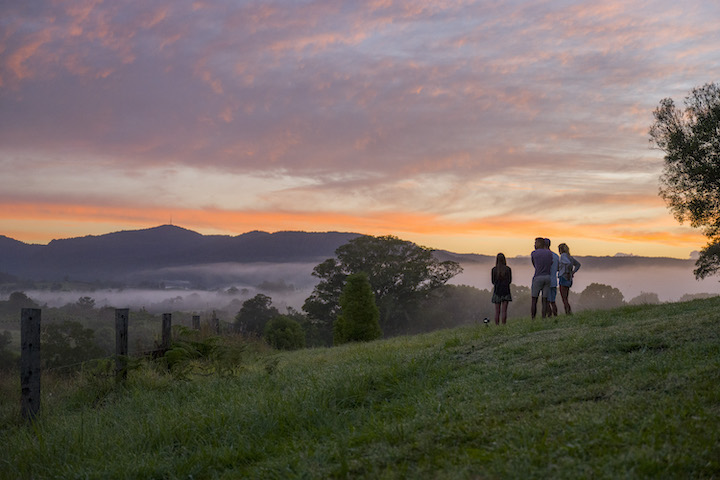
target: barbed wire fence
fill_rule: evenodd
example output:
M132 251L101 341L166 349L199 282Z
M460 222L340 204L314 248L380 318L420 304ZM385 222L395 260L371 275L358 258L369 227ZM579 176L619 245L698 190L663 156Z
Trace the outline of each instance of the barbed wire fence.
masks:
M32 420L37 416L40 409L41 375L43 370L41 356L41 326L42 310L38 308L21 308L21 352L20 363L21 397L21 416L27 420ZM127 378L128 362L131 357L128 349L129 309L115 309L115 354L86 360L73 363L45 368L45 372L60 372L76 368L91 362L115 362L114 371L105 375L113 376L116 382L124 382ZM157 357L162 355L170 349L172 337L172 313L164 313L162 319L161 340L159 344L155 341L155 348L133 352L132 356L136 358ZM210 320L210 327L216 334L220 334L220 322L214 311ZM200 330L200 315L192 315L192 330Z

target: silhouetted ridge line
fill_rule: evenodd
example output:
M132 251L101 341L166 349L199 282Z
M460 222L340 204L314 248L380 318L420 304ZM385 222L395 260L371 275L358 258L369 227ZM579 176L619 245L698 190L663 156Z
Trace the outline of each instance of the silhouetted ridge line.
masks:
M106 234L54 240L45 245L30 245L2 236L0 240L0 272L32 280L59 280L67 277L77 280L91 281L100 280L122 280L136 272L181 266L231 262L247 263L256 262L318 262L333 256L338 247L361 234L336 232L314 233L289 231L273 233L255 231L236 236L222 235L205 235L173 225L164 225L147 229L115 232Z

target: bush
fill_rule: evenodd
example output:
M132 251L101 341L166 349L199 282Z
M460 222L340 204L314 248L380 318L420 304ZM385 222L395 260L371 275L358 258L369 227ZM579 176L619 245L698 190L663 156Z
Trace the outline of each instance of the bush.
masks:
M641 292L639 295L631 299L628 303L630 305L653 305L661 303L659 297L656 293L646 292Z
M305 334L303 329L299 323L286 315L278 315L271 319L265 326L264 335L266 342L274 348L282 350L295 350L305 347Z

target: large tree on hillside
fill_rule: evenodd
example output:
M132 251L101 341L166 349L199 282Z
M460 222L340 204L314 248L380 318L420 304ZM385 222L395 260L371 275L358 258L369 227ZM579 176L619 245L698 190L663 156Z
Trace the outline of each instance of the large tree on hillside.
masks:
M675 217L680 222L689 221L691 226L702 229L710 242L701 252L695 272L696 278L702 278L720 271L720 84L711 83L695 89L684 99L685 109L678 109L671 98L663 99L654 113L655 121L650 130L651 142L665 153L665 165L660 181L660 193Z
M260 336L263 334L266 325L271 319L280 314L278 310L272 304L272 298L263 294L257 294L256 296L243 302L242 307L235 317L235 326L236 330L244 334Z
M336 249L336 257L325 261L315 267L313 275L320 279L311 295L305 302L303 309L311 319L330 325L335 321L340 309L339 301L346 279L350 275L363 272L367 275L380 312L380 326L386 334L399 333L410 324L413 311L429 293L445 284L448 280L463 270L458 263L450 261L440 261L433 256L432 250L392 236L361 236Z

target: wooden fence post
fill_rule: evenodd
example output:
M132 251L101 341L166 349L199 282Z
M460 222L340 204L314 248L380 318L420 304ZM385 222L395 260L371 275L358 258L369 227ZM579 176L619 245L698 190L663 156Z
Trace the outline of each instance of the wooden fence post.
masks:
M41 322L41 310L33 308L21 308L21 408L22 418L31 419L36 416L40 408L41 366L40 350Z
M195 330L200 330L200 316L198 315L193 315L192 318L192 328Z
M162 316L162 334L161 347L163 351L169 350L171 342L171 335L172 313L163 313Z
M115 309L116 341L116 381L124 381L127 377L128 334L128 325L129 309Z

